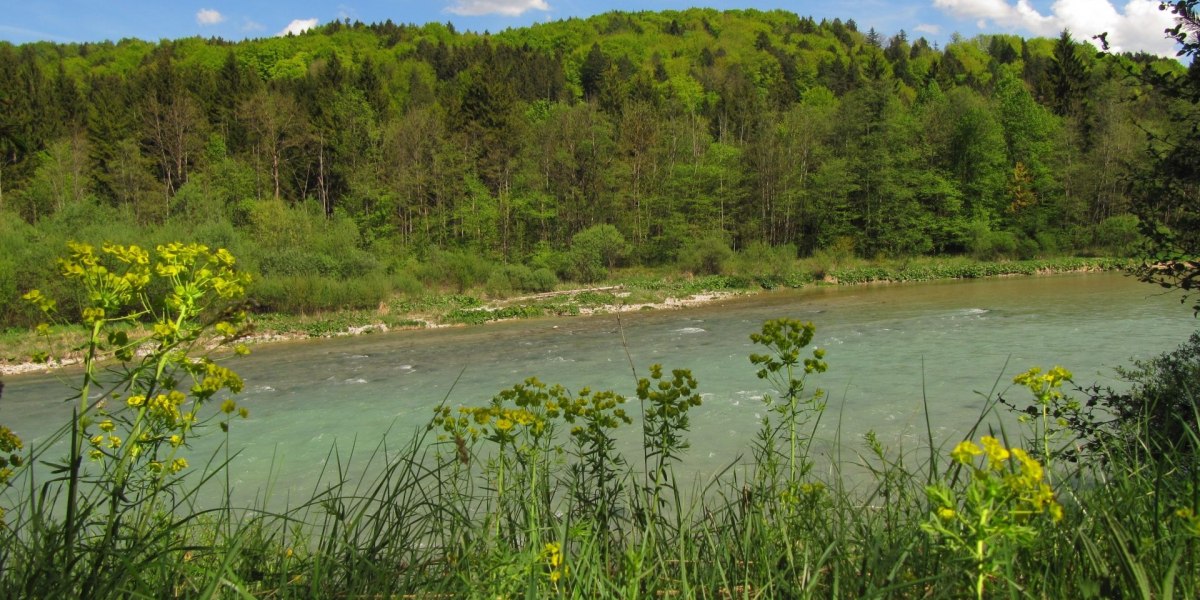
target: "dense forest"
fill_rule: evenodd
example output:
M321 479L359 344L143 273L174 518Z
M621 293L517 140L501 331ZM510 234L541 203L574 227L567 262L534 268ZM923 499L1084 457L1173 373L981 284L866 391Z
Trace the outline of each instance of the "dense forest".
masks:
M1138 220L1130 211L1131 188L1151 160L1146 140L1169 127L1182 102L1145 84L1147 74L1179 75L1188 70L1178 62L1145 55L1105 54L1065 30L1056 40L999 35L954 40L943 48L904 33L861 32L853 21L819 21L784 12L696 10L608 14L492 33L456 32L452 26L333 22L299 35L242 42L206 39L0 45L0 324L25 323L21 291L48 284L66 239L148 244L182 238L231 249L257 279L250 293L268 310L301 287L355 282L363 298L331 302L378 302L378 295L436 285L462 288L498 276L518 289L542 289L561 278L593 282L615 265L682 265L693 272L720 268L703 257L733 252L782 252L793 257L834 250L866 257L966 254L988 259L1071 253L1125 254L1137 238Z

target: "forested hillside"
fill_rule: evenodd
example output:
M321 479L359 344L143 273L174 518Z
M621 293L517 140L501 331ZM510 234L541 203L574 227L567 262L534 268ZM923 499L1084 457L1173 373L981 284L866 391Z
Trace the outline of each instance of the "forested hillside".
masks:
M499 276L517 289L544 289L559 278L594 281L612 266L682 263L692 270L717 269L703 257L774 247L793 257L831 249L867 257L970 253L985 259L1077 252L1126 253L1137 236L1137 220L1129 214L1129 182L1147 160L1146 134L1167 127L1173 103L1137 83L1139 70L1184 71L1180 63L1141 55L1103 55L1065 32L1056 40L995 36L956 40L942 49L900 32L859 31L852 21L817 22L788 12L690 10L682 12L612 13L490 34L460 33L447 26L334 22L301 35L232 43L217 39L0 45L0 325L25 322L21 291L47 284L66 239L148 244L183 238L231 249L257 277L251 293L267 309L304 289L349 288L330 305L378 302L379 295L428 285L465 286Z

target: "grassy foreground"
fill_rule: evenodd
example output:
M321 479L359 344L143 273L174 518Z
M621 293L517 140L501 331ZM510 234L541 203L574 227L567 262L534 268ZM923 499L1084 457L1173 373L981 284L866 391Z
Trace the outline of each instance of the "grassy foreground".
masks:
M811 344L814 326L790 319L770 320L750 335L757 349L746 364L777 391L763 400L765 418L743 461L700 486L687 486L674 476L689 435L689 413L701 404L700 385L690 371L650 365L630 399L610 391L572 390L530 379L477 406L439 406L418 434L399 446L384 438L369 458L379 474L361 482L348 475L361 470L337 455L310 498L285 509L198 503L201 488L225 489L236 458L239 376L206 356L198 343L212 333L236 344L243 315L222 308L244 291L230 256L198 246L170 245L151 255L135 247L74 248L66 271L92 299L82 316L90 329L77 399L54 440L26 450L15 433L0 427L3 534L0 538L0 596L10 598L368 598L627 597L775 598L794 597L1032 598L1195 597L1200 590L1200 485L1194 384L1200 371L1200 339L1133 372L1134 391L1072 390L1069 371L1032 369L1015 379L1023 397L991 399L981 404L979 424L964 440L940 441L929 435L921 451L897 453L871 435L848 444L856 458L818 473L810 441L825 408L818 378L830 366ZM615 431L640 428L644 453L625 457L616 451ZM191 456L189 446L199 436L222 436L226 444L211 457ZM103 352L117 357L117 383L101 385L95 362ZM1023 415L1017 430L1003 430L995 410L1005 405ZM54 301L32 292L28 299L53 314ZM140 339L125 324L135 319L149 323Z

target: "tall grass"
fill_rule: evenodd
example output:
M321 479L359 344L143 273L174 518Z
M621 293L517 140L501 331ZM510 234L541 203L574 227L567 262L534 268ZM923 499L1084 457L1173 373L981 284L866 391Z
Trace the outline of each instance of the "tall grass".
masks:
M1072 391L1066 370L1028 371L1018 380L1030 400L1004 399L1030 417L1016 427L1002 428L995 397L981 407L979 421L964 441L928 438L922 448L900 452L869 433L863 440L843 440L825 470L811 438L826 406L816 387L826 366L821 351L809 348L813 326L785 319L768 322L751 339L759 348L746 364L777 390L763 402L767 418L741 460L702 481L690 483L678 474L702 387L690 370L651 366L637 381L635 397L588 389L574 391L531 379L502 390L489 402L474 406L442 406L402 445L385 436L365 458L331 451L327 468L308 499L283 509L199 500L202 489L229 498L226 476L236 460L236 408L216 401L238 381L209 361L168 360L165 379L149 377L143 367L188 349L182 342L141 357L125 354L125 377L116 388L97 390L97 379L85 374L79 404L57 436L66 444L21 450L8 439L5 535L0 536L0 597L195 597L324 598L669 597L729 598L1196 597L1200 573L1195 554L1200 535L1200 489L1195 461L1198 444L1194 390L1178 386L1180 438L1167 447L1129 416L1118 428L1093 419L1091 430L1075 426L1088 403L1103 407L1104 395ZM170 383L187 395L194 423L180 431L169 418L113 447L106 438L93 445L92 435L135 431L143 404L125 399L152 385L168 394ZM166 476L168 461L186 457L188 443L172 445L170 435L202 435L231 436L214 455ZM629 426L642 430L641 456L619 453L615 436Z

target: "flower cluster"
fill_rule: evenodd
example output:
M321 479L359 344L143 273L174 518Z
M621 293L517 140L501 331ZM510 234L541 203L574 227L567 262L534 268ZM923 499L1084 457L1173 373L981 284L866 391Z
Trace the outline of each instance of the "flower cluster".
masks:
M610 391L594 392L584 387L575 398L561 385L549 386L535 378L529 378L524 382L502 391L487 405L478 407L459 407L456 411L444 406L437 407L429 429L439 428L451 436L474 441L482 437L497 442L509 442L527 432L534 438L541 438L555 419L561 419L568 424L574 425L570 433L577 437L599 430L616 428L621 423L631 423L631 419L620 406L626 402L625 398Z
M1014 377L1014 383L1027 387L1034 396L1038 404L1044 407L1048 407L1065 399L1065 394L1061 391L1062 383L1072 381L1073 376L1071 372L1060 366L1056 366L1043 374L1039 367L1034 367Z
M960 442L951 453L952 458L959 464L972 468L973 481L988 484L999 482L1005 495L1001 497L1008 504L1011 514L1023 519L1035 514L1048 513L1055 522L1063 518L1063 508L1057 501L1051 488L1044 478L1046 474L1041 464L1023 449L1017 447L1007 448L996 438L984 435L980 440L981 447L968 439ZM954 508L943 502L938 513L944 517ZM976 456L984 456L981 466L975 466Z
M1181 524L1185 533L1194 538L1200 538L1200 515L1198 515L1190 508L1185 507L1176 510L1174 514Z
M249 276L234 269L234 257L224 249L213 251L201 244L172 243L157 246L153 254L135 245L103 244L98 251L93 245L71 242L66 257L58 261L63 278L77 282L81 290L79 320L93 328L85 365L90 372L95 363L97 350L110 350L116 359L130 364L141 351L137 364L127 365L123 410L111 411L103 402L91 405L86 388L81 392L80 433L88 448L86 454L124 480L142 468L156 476L177 473L188 467L187 459L173 456L199 421L199 410L223 390L236 395L244 386L239 375L205 357L197 360L188 356L189 345L200 337L218 308L243 295ZM244 312L226 312L216 331L228 341L237 337ZM36 289L23 297L51 318L58 304ZM145 322L148 332L140 337L130 334L135 330L111 325ZM226 415L238 409L232 398L221 404ZM165 298L151 298L152 290L166 290ZM190 387L181 381L181 375L192 381ZM166 448L166 458L161 457L160 446ZM249 413L243 408L238 413L245 418ZM228 420L220 424L227 430Z
M0 486L5 485L12 476L12 469L22 464L22 458L18 452L23 449L23 441L13 432L8 427L0 426Z
M1046 480L1043 466L1020 447L1009 448L994 437L984 435L978 444L970 440L961 441L951 452L952 460L962 468L969 469L971 475L960 490L943 483L927 486L926 492L932 506L932 516L921 527L956 553L969 557L974 564L973 575L977 595L982 598L984 582L1012 558L1013 549L1033 541L1042 522L1056 523L1063 518L1063 509Z
M656 479L664 475L666 466L681 456L682 451L691 446L684 435L690 427L688 413L691 408L701 405L702 399L697 390L697 383L690 370L682 369L671 370L671 379L665 379L661 364L653 364L650 369L650 378L643 378L638 381L637 395L644 408L644 420L643 429L647 455L655 457L657 464L654 472Z
M769 379L782 370L786 370L789 376L792 368L802 365L805 374L825 372L827 365L823 360L825 353L822 349L813 349L812 358L799 359L801 350L811 343L815 330L815 325L810 322L802 322L795 319L782 318L765 321L760 333L753 333L750 337L751 341L773 350L772 354L750 354L750 360L753 364L763 366L756 374L761 379Z
M697 383L689 369L676 369L671 371L671 380L664 379L663 370L661 364L653 364L650 369L650 378L639 379L637 391L638 398L650 403L647 413L647 419L671 420L680 419L686 421L686 414L691 407L699 406L702 401L700 395L696 393Z
M562 546L559 542L549 542L544 545L541 555L541 559L545 563L547 571L547 576L552 584L557 584L561 579L569 574L569 568L564 565L564 556Z
M475 441L481 437L499 443L510 443L526 431L538 437L544 431L547 423L545 416L541 416L526 408L507 408L496 402L486 406L478 407L458 406L457 415L448 407L437 407L430 428L438 427L456 439L460 438Z
M562 406L564 420L573 426L570 431L571 435L582 444L597 442L598 438L607 437L606 430L615 429L622 424L631 424L632 420L621 406L626 402L626 398L612 391L595 392L585 387L579 391L578 398Z
M763 420L759 435L758 453L764 468L760 474L769 478L777 476L780 458L786 460L788 479L795 480L811 468L808 451L812 442L812 431L804 438L800 429L811 422L815 425L825 408L824 392L818 388L810 394L804 394L807 375L826 372L825 351L814 347L810 357L801 359L801 351L812 342L816 327L810 322L782 318L765 321L760 332L749 336L752 342L763 346L771 352L764 354L753 353L749 357L751 363L761 367L757 372L757 377L772 384L781 396L777 398L769 394L763 395L763 403L769 412ZM787 447L786 452L777 448L785 434Z
M1019 418L1020 422L1032 428L1032 440L1040 458L1047 461L1065 455L1070 459L1073 455L1073 450L1055 441L1067 430L1074 429L1072 422L1077 425L1085 420L1081 405L1078 401L1068 397L1061 389L1064 383L1072 381L1072 374L1061 366L1056 366L1043 374L1040 368L1034 367L1016 376L1013 381L1029 390L1034 398L1034 403L1025 408Z

